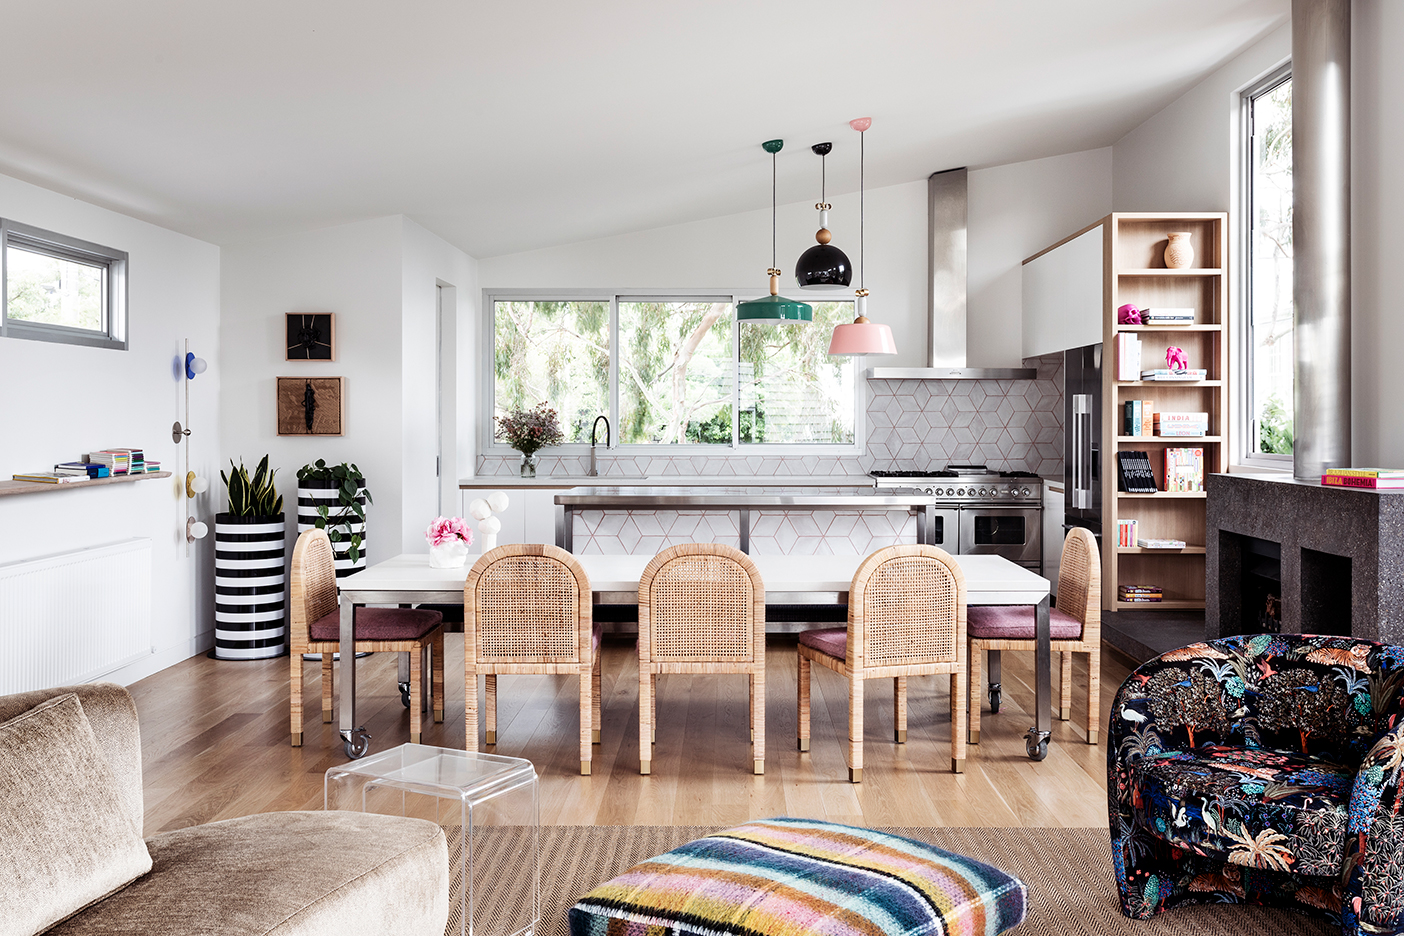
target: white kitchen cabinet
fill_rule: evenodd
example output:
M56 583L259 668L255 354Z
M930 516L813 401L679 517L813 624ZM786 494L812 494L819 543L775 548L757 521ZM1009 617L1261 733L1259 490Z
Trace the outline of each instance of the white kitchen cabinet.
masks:
M555 544L556 517L557 509L554 503L554 496L570 488L528 488L516 487L500 489L507 495L509 502L507 510L495 515L501 522L502 527L497 540L498 545L525 543ZM462 489L461 516L467 518L474 529L476 538L477 521L469 517L468 506L474 499L487 497L491 489Z
M1101 342L1107 224L1099 223L1024 261L1022 270L1023 357L1027 358Z
M1064 535L1063 529L1065 496L1060 484L1055 491L1053 484L1045 483L1043 490L1043 574L1052 584L1055 596L1057 586Z

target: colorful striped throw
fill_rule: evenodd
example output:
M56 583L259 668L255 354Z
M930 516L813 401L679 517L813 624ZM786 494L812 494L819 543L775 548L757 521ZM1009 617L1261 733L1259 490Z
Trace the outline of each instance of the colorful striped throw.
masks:
M1025 884L989 865L912 840L867 829L793 818L754 821L689 843L636 866L589 892L567 912L572 936L872 936L915 936L919 934L993 936L1017 925L1025 917Z

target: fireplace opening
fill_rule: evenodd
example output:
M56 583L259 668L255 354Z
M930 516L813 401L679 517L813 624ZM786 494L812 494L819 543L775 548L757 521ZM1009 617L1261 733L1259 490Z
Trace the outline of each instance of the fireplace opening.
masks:
M1301 633L1352 636L1352 562L1350 558L1302 547L1301 552Z
M1275 542L1250 536L1240 536L1241 560L1240 591L1241 633L1280 633L1282 625L1282 592L1281 545Z

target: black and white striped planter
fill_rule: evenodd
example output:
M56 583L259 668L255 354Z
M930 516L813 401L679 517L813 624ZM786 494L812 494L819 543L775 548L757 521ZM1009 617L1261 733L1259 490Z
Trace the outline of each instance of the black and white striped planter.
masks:
M335 561L336 576L340 579L366 568L366 524L353 514L349 522L329 523L327 527L328 531L334 528L340 531L340 540L332 544ZM318 518L317 508L320 503L326 505L334 518L342 509L339 500L339 484L335 481L323 481L309 479L299 482L298 492L298 533L315 528ZM352 534L359 535L361 540L357 560L353 563L347 554L350 547ZM357 502L364 508L366 501L364 484L358 490Z
M285 607L285 519L281 516L243 517L221 512L215 519L215 658L229 660L263 659L279 656L284 652L286 640Z

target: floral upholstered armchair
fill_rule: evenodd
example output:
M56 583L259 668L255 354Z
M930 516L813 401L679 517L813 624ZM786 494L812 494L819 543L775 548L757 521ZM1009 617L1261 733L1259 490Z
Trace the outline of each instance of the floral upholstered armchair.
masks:
M1344 934L1404 934L1404 813L1399 781L1404 754L1404 648L1339 637L1264 634L1229 638L1173 650L1135 670L1118 692L1111 707L1108 758L1108 792L1113 859L1124 914L1142 919L1183 904L1237 902L1285 906L1338 921Z

